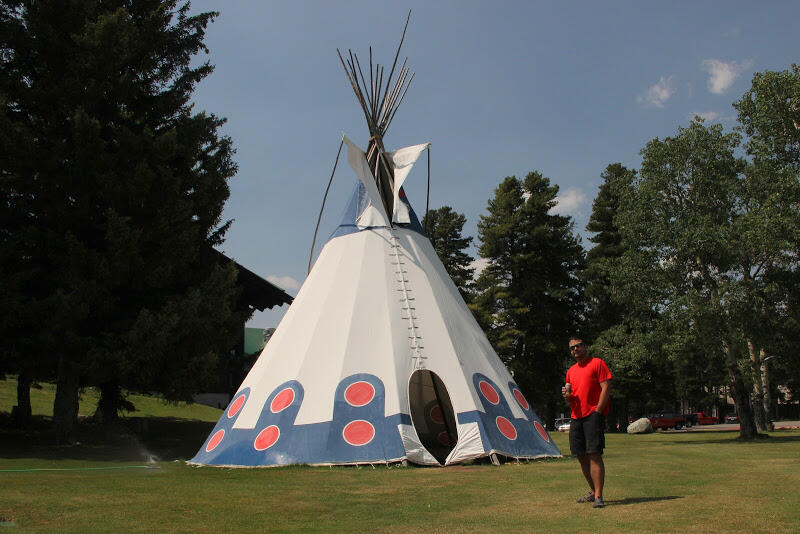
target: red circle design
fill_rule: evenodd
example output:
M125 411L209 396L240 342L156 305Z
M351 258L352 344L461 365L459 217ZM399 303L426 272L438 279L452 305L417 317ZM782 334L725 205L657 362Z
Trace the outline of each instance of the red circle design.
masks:
M437 404L432 407L430 411L430 417L432 421L437 424L444 424L444 419L441 407Z
M495 389L488 382L484 381L479 381L479 388L484 397L491 403L495 405L499 404L499 395Z
M283 410L289 406L293 401L295 397L294 392L292 388L286 388L275 396L270 405L270 409L272 413L277 413Z
M451 437L448 432L444 431L443 431L438 434L438 440L442 445L447 446L451 446L455 444L455 442Z
M280 436L280 429L274 425L270 425L262 430L257 436L254 441L254 448L259 451L265 450L275 444L278 440Z
M515 388L513 391L513 393L517 401L524 410L529 410L530 407L529 404L523 395L520 390Z
M234 417L240 410L244 404L246 396L242 394L235 399L231 404L229 408L227 413L227 417L230 418Z
M207 444L205 448L206 452L210 452L214 450L219 444L222 440L225 434L225 429L221 429L215 433L211 438Z
M545 429L538 421L534 421L534 426L539 434L544 440L549 442L551 440L550 439Z
M499 415L496 419L496 423L497 427L503 435L507 438L514 441L517 437L517 433L516 429L513 424L509 420Z
M356 446L362 446L371 442L375 435L375 430L370 422L363 420L354 420L346 425L343 430L342 433L343 438L348 444Z
M347 387L344 394L345 400L352 406L358 407L363 406L372 401L375 395L375 388L369 383L365 381L358 381Z

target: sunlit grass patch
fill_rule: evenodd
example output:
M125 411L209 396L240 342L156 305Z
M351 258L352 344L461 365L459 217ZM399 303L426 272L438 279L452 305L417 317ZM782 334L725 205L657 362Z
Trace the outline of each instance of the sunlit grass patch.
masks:
M139 394L129 394L127 398L137 408L132 412L124 413L130 417L168 417L215 422L219 419L222 410L200 404L180 402L176 403L165 402L161 397ZM55 394L55 384L44 382L34 384L31 390L31 404L33 415L37 416L52 417ZM11 412L12 407L17 404L17 383L15 377L8 377L4 380L0 380L0 412ZM93 415L96 410L100 392L95 388L90 387L82 389L79 407L79 417L87 417Z

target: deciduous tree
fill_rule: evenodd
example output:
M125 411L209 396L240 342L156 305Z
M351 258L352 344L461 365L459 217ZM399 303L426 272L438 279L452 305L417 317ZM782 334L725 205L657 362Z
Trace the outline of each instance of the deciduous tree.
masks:
M734 106L737 110L741 129L748 138L746 145L748 153L762 159L768 159L780 166L790 166L800 171L800 66L793 64L790 70L779 71L768 71L754 74L751 87Z
M651 140L642 151L643 161L640 175L630 193L621 203L619 221L626 249L614 273L613 283L623 298L633 302L638 293L650 295L649 305L662 319L686 327L668 329L673 337L668 343L681 345L674 336L688 328L695 329L707 346L722 349L743 438L752 438L757 434L745 379L750 378L741 372L740 360L746 361L746 348L758 335L756 326L767 310L778 304L771 295L767 275L786 268L794 259L786 250L796 240L798 208L797 184L792 176L776 174L773 166L751 166L733 154L740 142L737 133L724 134L720 125L705 126L698 118L674 137Z
M748 136L745 145L751 158L746 173L747 196L754 199L746 208L754 207L754 214L744 218L742 223L753 238L764 242L764 246L749 253L759 258L758 277L753 283L759 314L749 316L751 327L747 342L751 363L757 419L760 428L770 428L767 364L761 361L762 355L768 351L774 354L779 344L775 341L784 332L792 330L796 322L792 308L786 304L792 300L787 290L797 276L797 258L800 250L796 217L792 217L790 210L796 209L798 173L800 173L800 66L792 65L791 69L779 72L769 71L754 74L751 87L734 106L737 110L741 130ZM788 231L794 232L793 238L771 235L769 225L764 224L764 217L778 218ZM786 367L800 364L796 350L782 352Z

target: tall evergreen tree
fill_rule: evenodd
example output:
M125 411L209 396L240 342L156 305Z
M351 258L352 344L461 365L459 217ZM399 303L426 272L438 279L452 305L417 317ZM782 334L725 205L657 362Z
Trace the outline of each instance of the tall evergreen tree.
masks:
M614 218L619 208L620 192L632 182L635 172L618 163L607 165L601 176L603 182L593 203L592 210L586 230L594 235L587 239L595 245L587 252L586 267L583 273L585 292L589 307L587 321L587 326L592 338L621 321L622 315L621 305L612 300L608 273L612 260L621 256L623 251L621 234Z
M449 206L443 206L437 209L431 210L423 217L422 225L445 268L466 302L470 302L474 286L474 268L471 266L473 259L466 251L473 239L471 236L463 237L463 227L466 222L466 217L462 214L456 212Z
M518 382L550 424L554 420L559 409L563 409L559 386L563 381L568 361L567 345L569 336L576 332L582 316L579 270L584 266L583 250L570 217L551 213L556 204L558 188L539 172L530 172L523 181L509 176L498 187L488 203L488 213L481 216L478 226L481 243L479 253L490 262L477 281L477 295L472 308L500 356L509 366Z
M192 109L190 98L196 84L212 72L212 66L192 60L204 48L205 29L216 13L190 15L188 2L179 6L177 0L106 1L17 0L3 3L0 13L0 101L4 125L10 126L17 142L5 146L2 161L2 199L10 210L0 234L13 248L3 254L13 257L15 310L6 311L3 323L10 326L12 339L29 340L33 320L46 325L52 339L38 346L59 379L53 413L60 440L72 437L77 413L79 387L95 383L112 392L123 386L161 390L170 399L186 398L213 367L216 352L241 317L234 317L235 270L217 266L208 249L221 242L229 223L221 223L222 210L229 193L227 181L235 172L231 140L217 133L224 120ZM15 353L19 362L41 358L23 342ZM40 315L13 322L6 316L29 306Z
M623 328L625 307L613 299L609 278L609 273L614 261L623 254L622 239L615 217L619 208L620 196L633 180L635 172L618 163L608 165L601 175L603 181L593 202L592 211L586 230L593 234L588 240L595 245L587 252L586 267L581 274L585 287L585 295L587 310L586 333L593 342L592 352L602 356L610 367L615 378L611 396L611 408L609 419L611 429L626 425L631 396L640 404L646 401L639 396L643 389L639 380L643 375L641 366L634 373L631 365L635 359L621 353L624 346L632 347L635 343L642 343L643 339L622 341L632 334L629 328ZM652 375L653 369L649 367L647 375ZM615 327L615 332L608 331ZM605 337L599 338L605 332Z

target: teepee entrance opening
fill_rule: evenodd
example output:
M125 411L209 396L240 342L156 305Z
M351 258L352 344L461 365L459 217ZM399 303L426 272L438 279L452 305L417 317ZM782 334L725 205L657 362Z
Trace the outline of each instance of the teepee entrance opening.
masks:
M446 387L440 378L434 373L428 370L417 370L411 375L409 383L409 390L410 412L413 425L422 444L427 450L440 464L444 464L446 459L457 443L456 421L452 405Z

